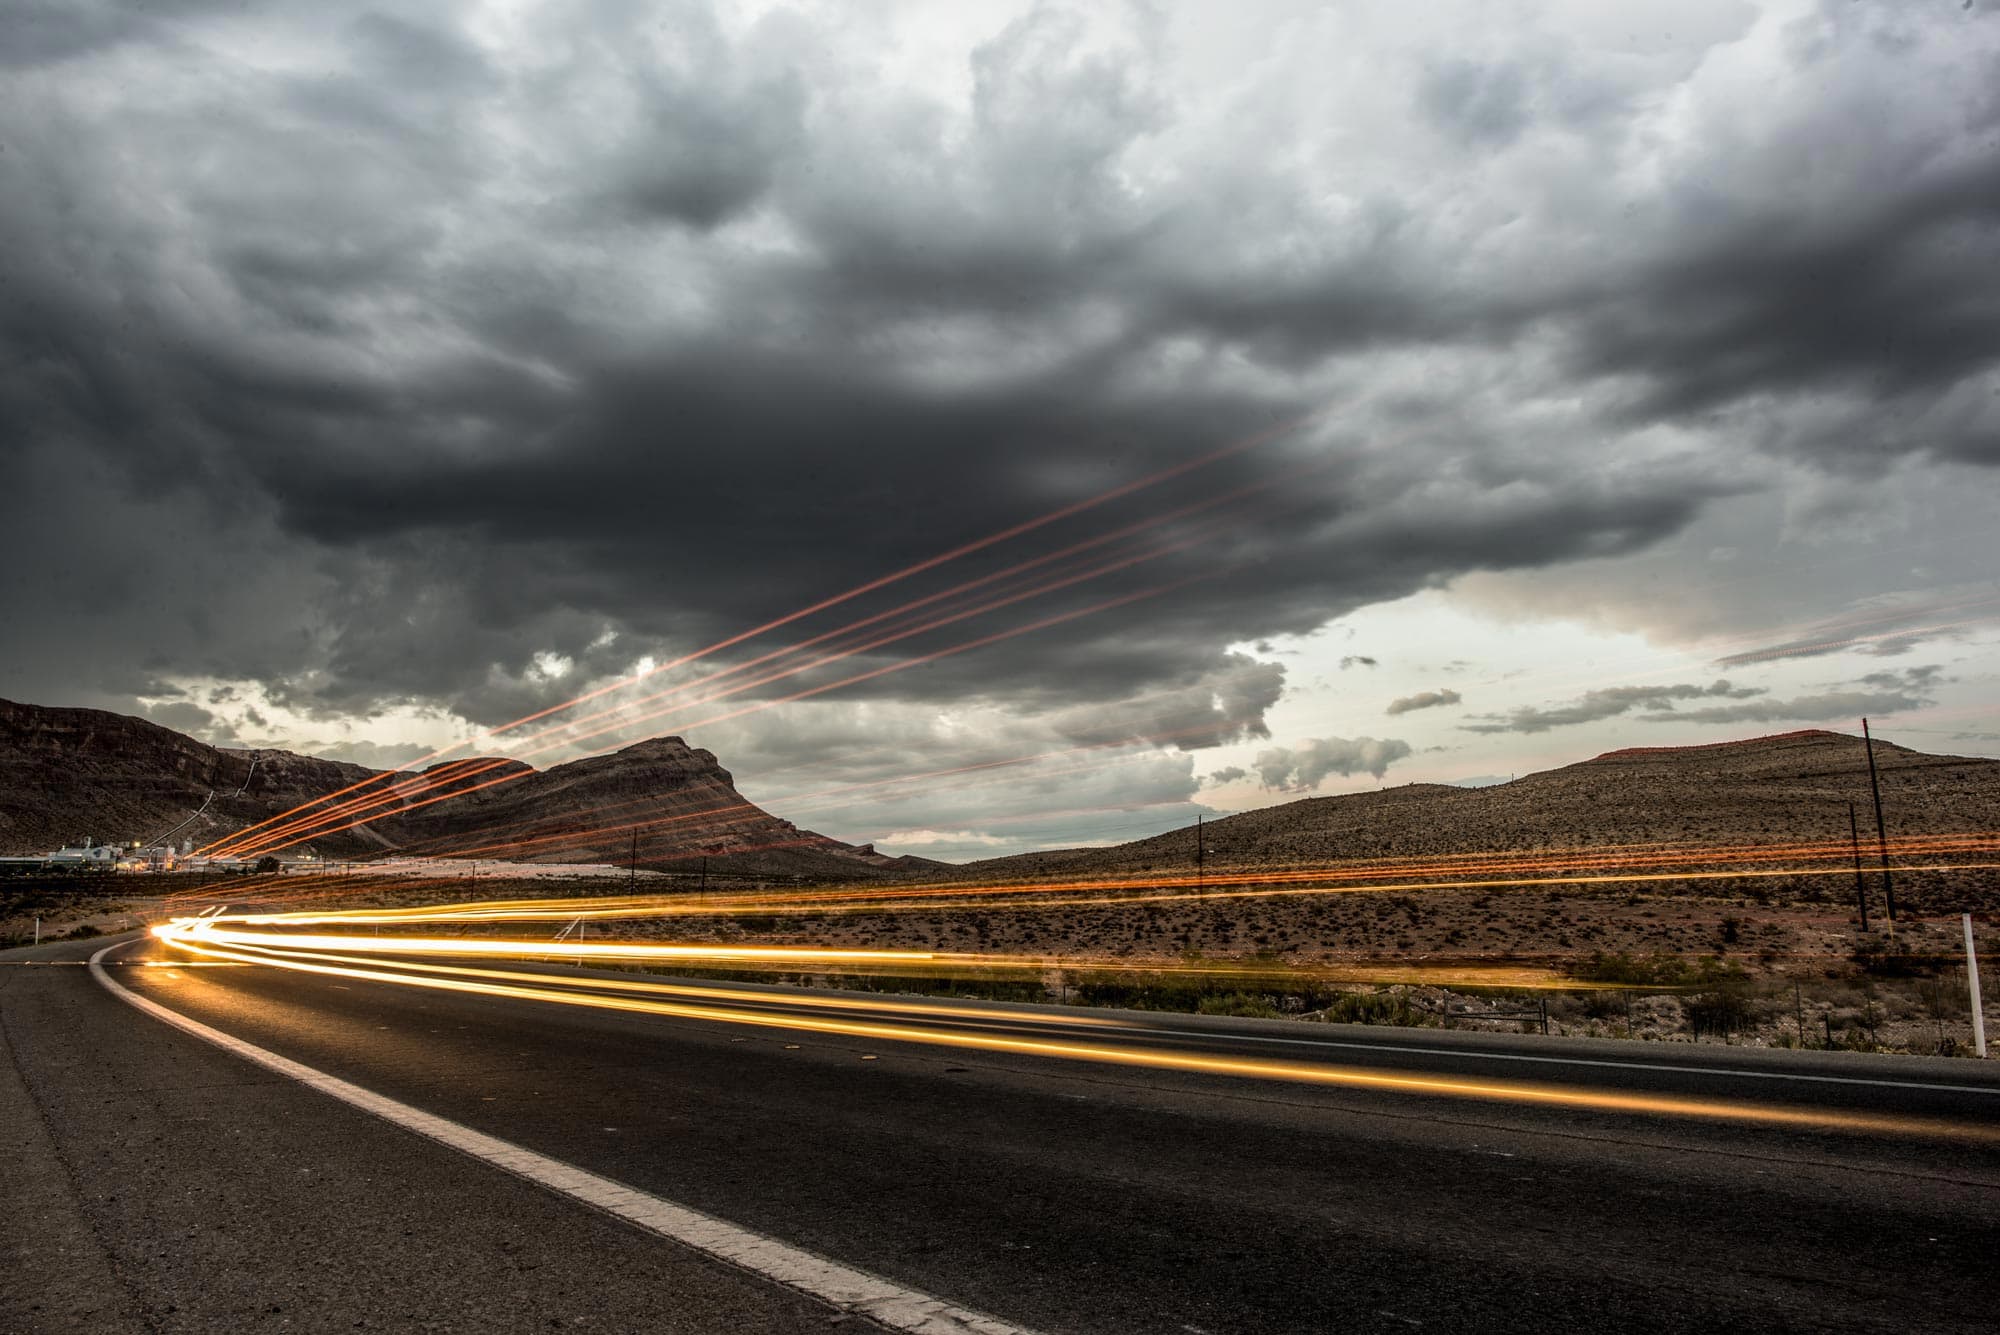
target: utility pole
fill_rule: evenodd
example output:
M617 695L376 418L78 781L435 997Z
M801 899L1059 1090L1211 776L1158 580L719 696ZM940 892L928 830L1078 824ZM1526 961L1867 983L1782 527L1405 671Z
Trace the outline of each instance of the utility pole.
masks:
M1886 831L1883 823L1882 808L1877 769L1872 746L1872 740L1867 719L1863 717L1864 740L1866 746L1878 833L1878 845L1886 898L1888 919L1893 926L1896 916L1896 909L1891 872L1886 846Z
M1198 896L1205 894L1205 848L1203 822L1203 816L1197 816L1196 864Z
M1849 808L1851 841L1857 897L1859 908L1861 930L1866 933L1869 929L1865 885L1858 839L1858 823L1854 804L1850 801Z

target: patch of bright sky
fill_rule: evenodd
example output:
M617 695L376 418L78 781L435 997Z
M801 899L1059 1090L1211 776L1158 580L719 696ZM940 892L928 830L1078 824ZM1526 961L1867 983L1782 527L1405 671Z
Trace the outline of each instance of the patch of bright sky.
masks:
M1353 792L1411 782L1450 782L1538 771L1628 746L1694 745L1814 726L1858 732L1858 719L1712 723L1653 722L1642 717L1646 710L1538 733L1474 733L1465 726L1523 708L1546 708L1576 700L1590 691L1619 686L1731 683L1787 699L1852 686L1865 675L1932 663L1944 665L1947 680L1936 689L1936 705L1890 718L1883 731L1892 737L1907 729L1912 747L1968 754L2000 754L2000 738L1992 728L1997 638L1990 629L1957 642L1932 642L1894 658L1852 651L1722 667L1716 658L1750 645L1716 640L1682 645L1656 643L1641 635L1559 618L1521 618L1484 614L1447 590L1434 590L1355 612L1312 634L1237 648L1286 663L1289 689L1267 718L1273 737L1201 753L1201 769L1252 768L1260 751L1326 737L1402 738L1414 751L1379 780L1368 774L1326 780L1317 793ZM1253 776L1204 789L1203 803L1234 812L1286 798L1261 787ZM1446 689L1460 694L1460 703L1389 715L1388 706L1397 698ZM1772 630L1760 643L1782 640L1783 630Z
M320 714L276 698L262 681L184 678L169 680L163 693L140 698L146 718L220 747L244 749L280 749L377 768L392 768L415 761L433 751L451 747L475 732L470 724L440 709L410 705L390 706L362 716Z

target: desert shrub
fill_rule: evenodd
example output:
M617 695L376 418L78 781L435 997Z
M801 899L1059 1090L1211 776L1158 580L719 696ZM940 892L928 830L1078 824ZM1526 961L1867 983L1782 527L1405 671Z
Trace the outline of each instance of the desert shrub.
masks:
M1569 975L1580 980L1632 986L1685 989L1740 985L1747 977L1742 965L1709 954L1690 961L1683 956L1662 952L1644 956L1598 951L1568 966Z
M1621 952L1597 951L1568 967L1571 976L1585 981L1620 984L1630 986L1676 986L1686 981L1690 971L1687 962L1680 957L1662 953L1641 957Z
M85 922L68 931L66 939L76 940L93 938L103 934L98 928Z
M1239 992L1203 996L1197 1001L1196 1012L1200 1014L1262 1018L1279 1018L1280 1011L1273 998L1265 995Z
M1686 997L1683 1004L1688 1025L1694 1036L1698 1039L1705 1034L1726 1037L1749 1026L1754 1019L1754 1009L1747 989L1739 986L1725 986L1698 992Z
M1622 1019L1629 1013L1630 992L1605 990L1584 993L1581 998L1584 1014L1592 1020Z
M1340 993L1324 1008L1324 1019L1336 1023L1381 1024L1408 1026L1429 1023L1432 1017L1413 1008L1406 995L1400 992Z
M1884 936L1868 934L1856 941L1850 952L1850 958L1864 973L1877 977L1907 978L1929 976L1942 964L1950 962L1946 958L1909 952L1898 948Z

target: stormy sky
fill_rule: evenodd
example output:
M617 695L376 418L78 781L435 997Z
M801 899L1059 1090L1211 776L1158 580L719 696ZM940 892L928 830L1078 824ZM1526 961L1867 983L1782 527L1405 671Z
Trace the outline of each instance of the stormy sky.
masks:
M827 833L948 858L1150 833L1206 813L1393 782L1490 780L1628 745L1674 745L1881 718L1884 734L1925 749L1999 755L2000 7L1986 0L1389 4L238 4L17 0L0 32L0 619L0 696L139 712L222 745L279 745L388 765L461 740L519 755L524 735L478 733L593 689L595 720L533 743L538 765L671 731L716 751L750 796ZM676 660L859 588L862 592L686 664Z

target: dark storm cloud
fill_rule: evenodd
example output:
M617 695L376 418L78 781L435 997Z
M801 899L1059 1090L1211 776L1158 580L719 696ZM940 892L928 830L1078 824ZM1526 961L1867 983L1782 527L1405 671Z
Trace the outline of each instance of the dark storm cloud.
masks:
M176 27L176 11L36 6L7 51L19 69L0 166L0 489L54 501L0 538L0 551L48 579L8 582L0 616L49 629L7 667L10 693L113 701L180 675L251 679L307 715L438 704L485 723L513 717L651 653L686 649L1313 410L1332 409L1274 442L786 631L799 637L981 575L1008 589L1007 563L1259 484L1205 537L1190 519L1106 551L1188 543L1086 583L757 689L768 697L1123 596L1136 600L842 689L842 699L1006 700L1075 738L1176 733L1195 746L1260 736L1283 674L1228 650L1479 570L1532 569L1645 549L1751 481L1737 463L1748 451L1987 458L1992 405L1960 395L2000 349L1983 270L1999 219L1991 154L1971 151L2000 116L1986 28L1924 11L1912 56L1877 41L1883 19L1831 7L1787 60L1834 62L1827 110L1790 108L1769 154L1812 140L1951 43L1972 43L1961 124L1901 109L1904 131L1847 145L1855 200L1789 199L1762 189L1769 160L1733 146L1668 162L1650 216L1711 221L1617 237L1602 263L1478 266L1488 234L1456 234L1423 180L1357 182L1354 208L1329 217L1322 189L1263 162L1264 144L1159 159L1184 113L1148 37L1093 44L1083 19L1042 8L976 44L963 116L839 57L841 31L794 15L729 29L693 3L654 18L613 5L526 11L502 41L442 5L393 19L306 7ZM1431 130L1478 158L1556 134L1622 143L1639 105L1534 52L1517 62L1437 60L1418 98ZM1758 414L1725 450L1620 451L1621 433L1745 404ZM1271 761L1284 784L1383 769L1388 741L1355 763L1331 740ZM231 65L222 54L246 36L315 52L312 61ZM1524 202L1554 233L1618 199ZM1526 713L1476 730L1533 731L1571 721L1560 711ZM1951 138L1907 171L1912 143ZM1875 431L1894 412L1922 429Z
M1419 710L1458 704L1463 700L1460 693L1449 688L1419 692L1410 696L1396 698L1387 707L1385 712L1391 716Z
M1844 467L1876 471L1919 451L1978 465L2000 463L2000 407L1991 394L2000 353L2000 309L1989 283L1968 278L2000 268L2000 44L2000 13L1941 5L1873 6L1830 1L1783 36L1788 60L1812 75L1750 110L1720 98L1694 115L1695 142L1745 113L1759 117L1764 131L1709 154L1697 147L1679 156L1656 207L1667 242L1581 310L1572 326L1579 369L1628 379L1638 390L1629 410L1636 418L1685 417L1743 408L1738 427L1780 448ZM1939 102L1918 68L1964 92ZM1795 415L1775 411L1793 394L1816 405Z
M1764 693L1760 688L1736 687L1726 680L1719 680L1709 685L1679 684L1656 686L1620 686L1589 691L1571 704L1547 708L1524 707L1484 722L1461 725L1464 731L1489 734L1508 733L1532 734L1599 721L1645 708L1670 710L1676 701L1709 698L1747 699ZM1677 713L1669 717L1693 717Z

